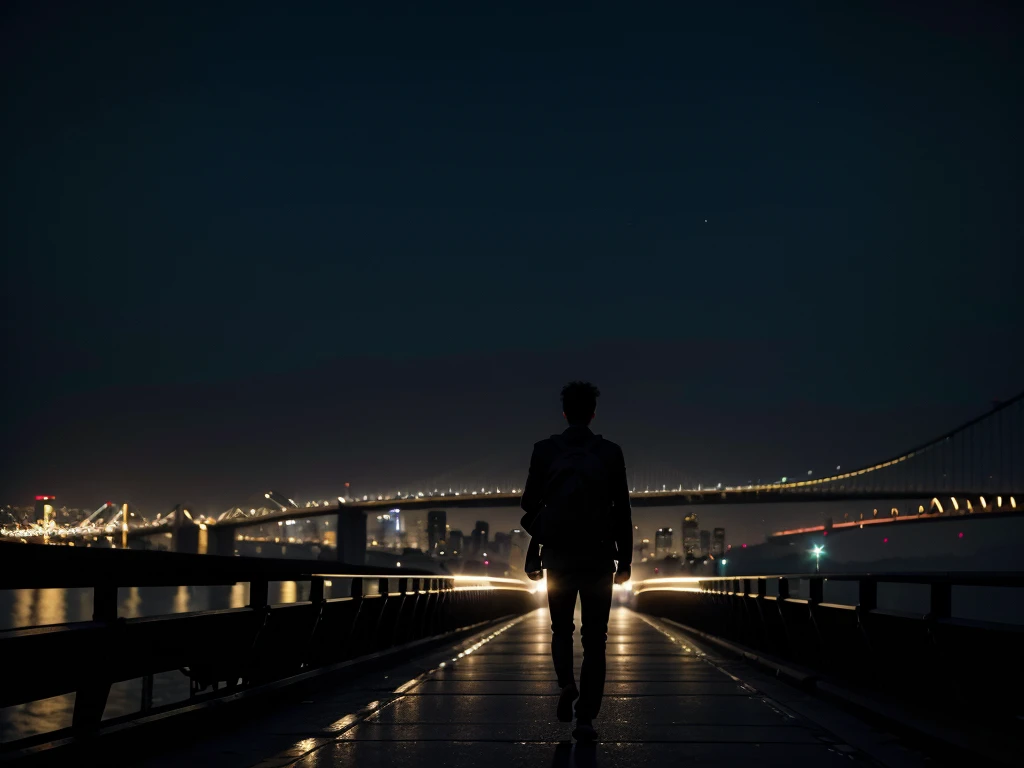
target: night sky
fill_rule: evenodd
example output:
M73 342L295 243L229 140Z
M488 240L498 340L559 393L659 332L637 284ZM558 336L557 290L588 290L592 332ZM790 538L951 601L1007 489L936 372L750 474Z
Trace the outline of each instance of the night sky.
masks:
M659 11L621 3L593 4L475 4L329 3L308 12L291 3L200 4L6 2L0 19L3 301L2 503L27 504L35 493L54 493L70 507L127 499L154 513L181 502L215 513L272 487L299 498L336 496L344 480L366 491L465 481L522 484L532 442L561 429L558 390L570 378L592 378L603 392L594 429L621 443L636 484L764 480L880 459L952 427L1024 387L1021 246L1022 18L1012 3L662 3Z

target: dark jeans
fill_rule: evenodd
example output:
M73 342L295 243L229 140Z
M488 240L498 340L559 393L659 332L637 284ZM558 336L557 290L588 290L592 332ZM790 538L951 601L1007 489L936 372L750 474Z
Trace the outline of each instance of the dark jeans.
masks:
M552 655L559 686L563 687L574 682L573 649L574 615L577 593L580 597L582 614L581 635L584 650L580 681L580 696L576 704L576 718L593 719L598 715L602 698L606 672L606 642L613 587L613 573L608 569L577 571L553 571L548 569L547 592L552 624Z

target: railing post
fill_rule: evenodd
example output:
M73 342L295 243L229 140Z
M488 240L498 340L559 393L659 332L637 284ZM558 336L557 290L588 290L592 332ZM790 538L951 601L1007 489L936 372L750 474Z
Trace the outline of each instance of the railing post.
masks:
M813 577L809 579L809 602L812 606L820 604L823 600L823 591L824 579L817 577Z
M96 728L101 722L112 682L104 676L101 664L91 664L93 671L80 689L76 691L74 709L72 717L72 726L76 729ZM93 594L93 621L107 624L107 631L114 641L113 628L117 620L117 585L105 584L94 587Z
M930 604L929 619L934 620L947 619L951 617L952 599L952 585L949 583L932 583L930 587Z
M325 598L325 578L312 578L310 581L310 592L309 599L311 603L322 603Z
M142 676L142 686L140 712L148 713L152 707L153 697L153 673Z
M363 578L356 576L351 578L349 593L353 603L351 614L351 623L349 627L345 655L347 659L358 655L362 648L361 639L362 629L365 622L364 609L364 591Z
M859 584L858 611L863 614L867 614L877 608L877 582L873 579L861 579Z
M790 589L789 580L784 577L778 579L778 599L782 601L790 599Z
M261 609L266 607L269 603L269 581L265 579L255 579L250 582L249 607Z
M303 667L308 667L314 664L314 658L316 654L317 636L320 630L324 614L325 598L325 579L321 577L312 577L310 581L309 601L315 610L315 616L312 624L303 662Z
M116 620L117 616L117 587L110 585L103 585L94 588L93 611L93 621L104 622L112 622Z

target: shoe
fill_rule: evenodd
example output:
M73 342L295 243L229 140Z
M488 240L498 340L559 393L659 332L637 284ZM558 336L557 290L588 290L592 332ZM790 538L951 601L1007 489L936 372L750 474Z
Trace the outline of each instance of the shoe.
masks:
M579 692L575 682L562 687L557 707L557 718L559 722L572 722L573 716L573 704L579 696Z
M576 726L572 732L572 736L579 742L595 741L599 736L591 720L579 718L577 721Z

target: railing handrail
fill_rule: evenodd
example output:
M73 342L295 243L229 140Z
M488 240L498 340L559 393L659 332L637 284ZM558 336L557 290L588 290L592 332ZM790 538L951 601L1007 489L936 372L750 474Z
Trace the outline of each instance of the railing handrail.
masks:
M632 581L635 590L640 584L664 583L691 583L751 580L785 579L794 581L799 580L825 580L854 582L871 581L886 583L903 583L926 584L938 583L962 586L1024 586L1024 572L957 572L953 571L933 572L886 572L843 573L797 573L713 576L693 575L657 577Z
M0 589L64 588L87 587L207 586L226 585L256 580L271 581L301 581L318 578L477 580L494 580L486 575L465 576L432 572L421 569L355 565L316 560L208 555L123 549L103 549L4 543L0 547Z

